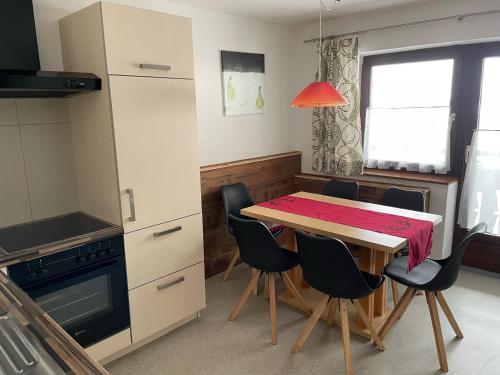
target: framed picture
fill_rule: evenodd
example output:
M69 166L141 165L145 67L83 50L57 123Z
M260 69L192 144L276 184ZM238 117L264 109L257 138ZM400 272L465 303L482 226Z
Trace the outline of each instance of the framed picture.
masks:
M224 103L224 112L226 116L247 114L264 113L266 100L264 88L265 65L264 54L247 53L227 51L221 51Z

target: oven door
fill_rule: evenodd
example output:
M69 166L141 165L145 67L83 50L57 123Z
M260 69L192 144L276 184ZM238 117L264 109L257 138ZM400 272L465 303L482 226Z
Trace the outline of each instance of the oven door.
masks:
M23 288L40 306L45 311L82 346L89 346L130 326L130 321L127 284L124 257L120 256L94 265L82 268L41 282L28 285Z

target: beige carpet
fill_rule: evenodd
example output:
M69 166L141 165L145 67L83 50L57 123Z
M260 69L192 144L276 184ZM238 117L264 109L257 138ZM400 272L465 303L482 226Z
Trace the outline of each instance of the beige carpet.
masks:
M342 343L338 327L329 329L320 321L299 354L291 354L290 349L307 319L294 309L278 303L278 346L271 345L268 303L262 296L250 297L235 322L227 322L227 316L250 277L250 270L244 266L239 266L233 272L229 280L223 284L220 275L207 280L207 309L202 312L202 317L176 330L143 348L107 366L112 375L216 374L266 375L277 374L344 374ZM453 332L442 313L441 320L447 353L450 374L470 375L500 375L500 277L464 267L461 272L457 284L444 294L465 336L463 340L455 339ZM351 336L354 374L440 374L429 314L424 296L417 296L407 312L385 339L386 352L378 352L372 344L364 340Z

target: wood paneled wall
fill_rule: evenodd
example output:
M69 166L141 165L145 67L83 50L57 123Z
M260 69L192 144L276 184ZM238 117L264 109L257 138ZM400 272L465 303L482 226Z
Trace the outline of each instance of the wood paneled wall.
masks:
M493 272L500 273L500 249L498 236L490 235L483 235L472 241L471 242L464 255L463 264L469 266ZM465 230L457 226L454 235L454 246L456 247L467 233Z
M220 187L232 183L241 182L246 185L257 202L265 201L283 195L289 194L297 191L294 181L294 176L301 173L301 152L291 152L287 153L202 167L200 171L201 175L201 187L204 237L205 265L206 278L225 270L233 255L236 245L234 239L227 231L224 212L220 192Z
M430 192L430 188L422 187L409 186L402 184L393 184L370 181L354 178L335 178L339 180L350 181L357 181L359 184L359 200L364 202L377 203L386 190L391 187L397 187L405 189L421 191L424 195L425 212L429 212ZM303 191L315 193L321 193L325 185L332 177L309 174L299 174L295 176L295 182L297 191Z

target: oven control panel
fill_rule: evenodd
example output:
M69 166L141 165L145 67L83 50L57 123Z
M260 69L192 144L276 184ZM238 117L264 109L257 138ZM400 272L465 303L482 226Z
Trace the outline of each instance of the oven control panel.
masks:
M49 278L82 268L90 267L93 265L124 254L124 245L123 236L121 235L94 242L85 244L49 255L10 266L8 268L9 277L21 287L34 282L39 282Z

